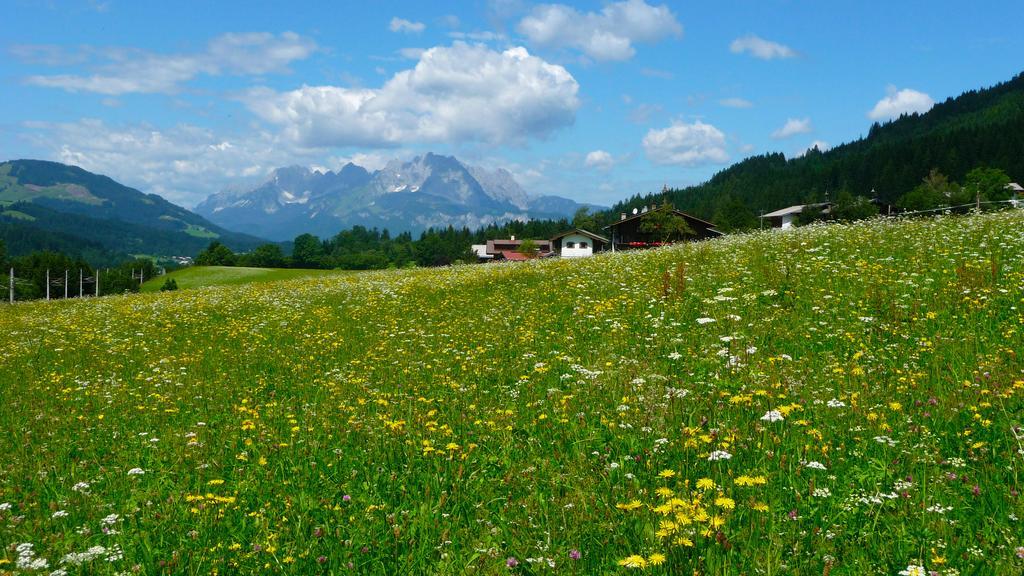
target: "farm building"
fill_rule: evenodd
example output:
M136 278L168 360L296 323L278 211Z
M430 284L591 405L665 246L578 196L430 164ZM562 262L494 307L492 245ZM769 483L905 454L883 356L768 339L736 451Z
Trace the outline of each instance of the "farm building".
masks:
M553 252L563 258L575 258L592 256L595 250L600 251L609 243L607 238L590 232L583 229L577 228L562 233L552 238L551 243Z
M805 211L811 209L819 209L823 214L827 214L831 207L831 203L826 202L821 203L792 206L774 211L761 216L762 221L768 222L772 227L785 229L793 227L801 214Z
M1019 206L1021 202L1024 197L1024 187L1014 181L1006 185L1006 189L1010 190L1012 194L1012 197L1010 201L1011 205L1015 207Z
M500 239L488 240L483 251L484 256L480 257L480 252L476 252L482 261L498 261L502 260L515 261L528 260L532 257L521 253L518 251L525 240L517 240L514 236L510 239ZM552 255L552 244L550 240L531 240L537 249L537 251L534 257L547 257Z
M656 231L648 230L644 224L654 217L660 217L661 208L651 208L646 206L641 209L634 209L633 215L620 214L620 220L604 228L609 231L611 251L655 247L672 243ZM684 236L683 240L700 240L718 237L724 234L714 228L714 224L685 213L675 208L669 208L668 212L672 218L681 219L693 233Z

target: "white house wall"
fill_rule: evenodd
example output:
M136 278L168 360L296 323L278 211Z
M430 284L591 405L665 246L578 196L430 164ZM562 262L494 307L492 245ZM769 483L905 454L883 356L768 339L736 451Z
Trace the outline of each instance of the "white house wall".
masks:
M561 254L562 258L571 258L588 257L593 255L593 240L589 237L577 234L572 234L561 238L562 245ZM580 242L587 242L587 248L578 248ZM577 247L571 248L565 247L571 242Z

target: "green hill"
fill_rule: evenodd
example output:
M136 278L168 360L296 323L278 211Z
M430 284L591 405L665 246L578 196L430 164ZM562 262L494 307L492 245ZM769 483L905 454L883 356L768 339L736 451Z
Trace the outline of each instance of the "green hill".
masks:
M139 573L298 574L748 574L1024 574L1022 422L1024 411L1024 209L976 216L874 221L761 232L666 248L577 259L371 272L170 292L0 306L0 453L6 455L0 472L0 562L21 573L30 560L87 574Z
M801 157L788 159L781 153L754 156L721 171L704 184L670 191L669 198L678 208L706 218L713 218L717 210L731 201L739 201L756 212L772 210L809 201L822 201L827 194L834 199L842 189L856 196L875 197L890 204L916 186L935 167L953 180L961 181L972 168L983 166L1002 169L1014 180L1024 179L1024 73L1009 81L986 89L970 91L935 105L928 113L905 115L884 124L873 124L867 136L824 152L814 150ZM613 219L621 212L661 200L661 193L631 198L612 207L603 217Z
M0 234L0 238L15 246L27 245L23 249L31 250L43 248L36 239L52 235L48 243L64 243L61 239L70 236L76 238L85 246L99 245L110 254L195 255L213 239L217 239L236 250L248 250L264 242L258 238L228 231L183 208L175 205L154 194L146 194L118 183L108 177L94 174L73 166L39 160L15 160L0 164ZM26 242L25 228L37 229L31 242Z

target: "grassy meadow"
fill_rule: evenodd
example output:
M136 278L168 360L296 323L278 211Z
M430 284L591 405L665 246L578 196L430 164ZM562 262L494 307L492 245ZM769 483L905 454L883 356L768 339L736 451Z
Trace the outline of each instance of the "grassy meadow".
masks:
M142 292L158 292L167 279L174 279L180 289L186 289L210 286L238 285L254 282L264 282L346 274L351 272L336 270L263 268L251 267L202 266L193 266L172 271L164 275L147 280L141 288Z
M1022 574L1024 559L1024 212L899 222L884 220L751 234L663 249L582 259L349 274L77 301L33 302L0 307L0 544L0 574L742 574L889 575Z

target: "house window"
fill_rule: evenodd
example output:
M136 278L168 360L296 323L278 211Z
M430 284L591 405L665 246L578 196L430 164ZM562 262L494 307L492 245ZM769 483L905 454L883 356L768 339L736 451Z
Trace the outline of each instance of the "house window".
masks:
M567 242L565 247L570 249L575 248L575 243L573 242Z
M583 241L585 242L580 242L579 247L579 248L584 249L590 248L588 242Z

